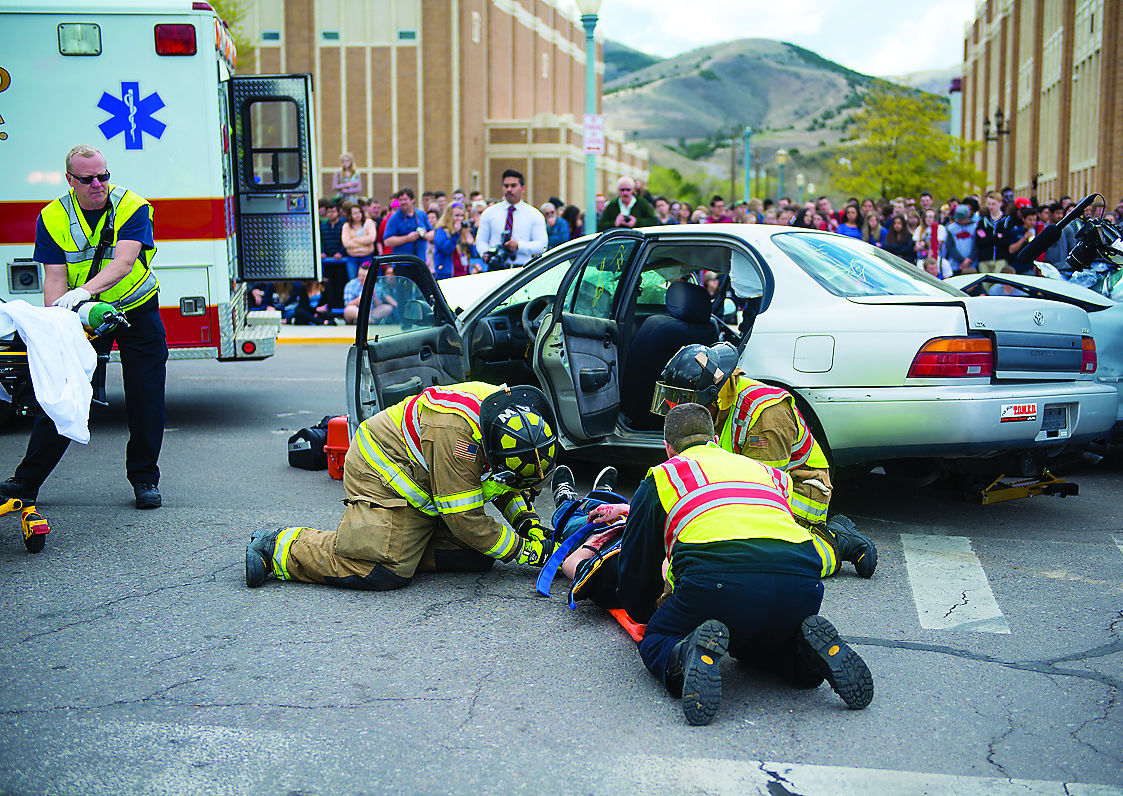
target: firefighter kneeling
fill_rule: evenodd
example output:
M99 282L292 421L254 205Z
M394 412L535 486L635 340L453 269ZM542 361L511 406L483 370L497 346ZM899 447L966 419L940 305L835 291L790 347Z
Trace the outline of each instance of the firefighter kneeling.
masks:
M737 367L737 350L727 342L708 347L696 343L683 347L669 361L656 385L651 411L664 416L676 404L691 402L707 407L719 434L719 444L726 451L739 454L785 471L791 476L794 486L792 509L796 521L828 542L835 555L835 565L827 575L836 574L844 560L852 562L858 574L866 579L872 577L877 564L877 552L872 540L859 532L849 518L839 513L827 518L832 489L827 459L799 411L791 394L784 390L747 378Z
M840 638L831 623L817 614L824 594L821 577L829 574L833 558L823 542L794 521L791 510L791 479L784 471L720 449L708 410L697 404L682 404L667 413L664 436L668 461L650 470L633 497L619 555L618 598L630 617L647 625L638 651L649 670L662 680L669 694L680 698L689 724L708 724L716 714L721 694L720 659L727 651L748 664L773 671L798 688L813 688L825 679L851 709L865 708L873 698L873 678L861 657ZM656 608L664 589L663 560L671 594Z
M444 387L436 386L385 410L359 425L344 462L345 511L336 532L297 527L255 532L246 553L246 585L261 586L269 573L283 580L299 580L365 590L392 590L408 585L417 571L485 571L497 560L541 566L553 549L534 509L532 493L550 474L557 456L556 419L544 395L534 387L496 387L478 381ZM483 509L486 502L494 503L511 527L488 516Z

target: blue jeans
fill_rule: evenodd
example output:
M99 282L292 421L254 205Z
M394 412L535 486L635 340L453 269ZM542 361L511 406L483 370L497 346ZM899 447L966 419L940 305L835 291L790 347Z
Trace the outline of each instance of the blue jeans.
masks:
M626 499L617 494L598 490L590 492L583 498L572 500L564 500L559 502L550 522L555 529L554 536L554 542L560 543L588 524L588 513L600 505L612 503L627 503Z

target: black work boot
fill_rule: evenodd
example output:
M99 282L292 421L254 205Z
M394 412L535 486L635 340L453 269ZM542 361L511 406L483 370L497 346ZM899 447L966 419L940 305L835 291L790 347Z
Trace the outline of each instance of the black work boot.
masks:
M801 663L822 676L851 710L864 709L872 700L874 693L872 674L860 656L841 639L833 625L824 617L816 614L806 618L801 625L799 641Z
M135 506L138 509L153 509L162 507L162 498L157 485L150 483L138 483L133 486L134 490Z
M246 550L246 580L247 586L252 588L262 586L267 578L273 571L272 563L277 539L284 528L280 528L273 531L259 529L253 532L250 543Z
M730 636L728 628L718 620L707 620L674 647L667 671L667 680L682 676L682 708L689 725L708 725L713 719L720 703L722 687L720 669L720 659L727 653Z
M570 468L564 465L558 465L554 471L551 483L553 499L556 508L561 502L568 500L578 500L582 497L576 490L574 477Z
M815 530L829 542L834 550L840 566L842 561L850 561L860 576L867 579L873 576L877 563L877 551L873 541L857 530L853 522L846 515L836 514L829 518L825 526L816 526Z
M23 481L13 477L1 482L0 483L0 502L5 502L11 499L18 499L25 505L34 505L37 501L37 489Z

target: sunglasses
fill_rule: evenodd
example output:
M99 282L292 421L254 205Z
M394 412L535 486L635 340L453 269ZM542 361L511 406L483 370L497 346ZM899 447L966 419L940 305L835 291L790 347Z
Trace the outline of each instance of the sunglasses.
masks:
M93 181L95 179L102 183L107 183L110 178L110 173L107 171L103 173L86 176L79 176L68 172L69 176L70 176L84 185L90 185Z

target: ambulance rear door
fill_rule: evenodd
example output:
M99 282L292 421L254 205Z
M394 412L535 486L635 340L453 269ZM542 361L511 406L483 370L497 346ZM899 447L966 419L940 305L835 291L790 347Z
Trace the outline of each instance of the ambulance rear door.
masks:
M319 271L318 218L314 179L315 173L311 75L279 75L271 76L232 76L226 84L234 135L231 148L239 281L317 280Z

